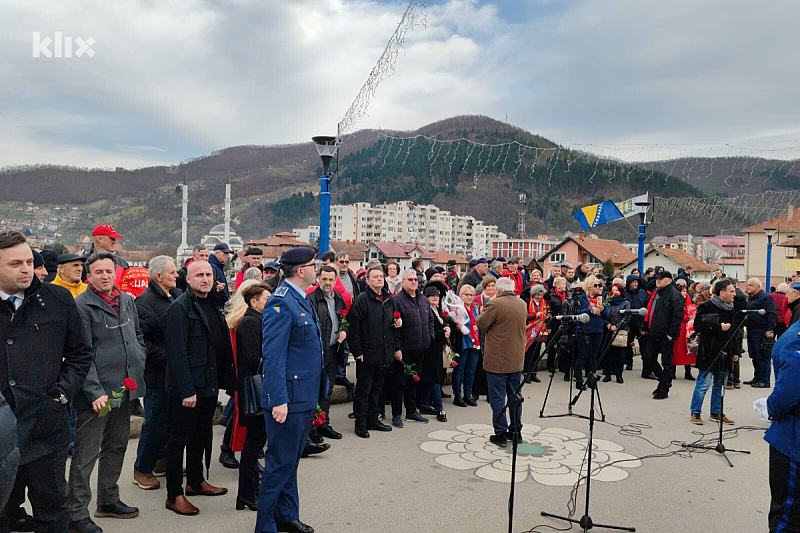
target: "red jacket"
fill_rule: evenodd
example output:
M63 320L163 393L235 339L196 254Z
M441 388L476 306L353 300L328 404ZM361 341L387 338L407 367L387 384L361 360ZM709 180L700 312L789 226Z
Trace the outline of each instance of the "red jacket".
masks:
M353 299L351 294L347 291L341 279L337 275L336 281L333 288L334 292L338 293L344 298L345 305L348 312L352 304ZM306 294L309 295L320 285L317 283L310 287L306 290Z
M777 292L771 292L770 295L774 302L778 318L778 322L785 325L789 325L786 319L787 313L787 299L785 294Z
M519 270L514 274L507 270L503 270L503 276L508 277L514 281L515 285L515 295L520 296L523 290L523 278L522 274Z

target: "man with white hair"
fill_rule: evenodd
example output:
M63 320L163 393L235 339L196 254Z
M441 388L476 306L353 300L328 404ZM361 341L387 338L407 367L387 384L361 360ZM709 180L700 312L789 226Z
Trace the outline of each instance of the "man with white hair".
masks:
M139 441L133 475L133 483L143 490L151 490L160 488L160 483L153 472L164 476L166 467L165 457L168 432L168 395L165 388L167 357L164 327L165 316L170 305L183 292L176 287L178 275L175 263L171 257L161 255L150 260L149 267L150 279L148 287L135 301L141 329L146 349L144 379L147 389L144 420Z
M513 412L510 427L505 415L498 422L497 418L504 406L506 397L511 395L519 385L524 362L527 309L525 302L514 294L515 285L512 279L502 277L496 281L497 296L485 304L477 320L478 328L485 333L483 366L486 373L489 399L493 414L494 435L490 436L490 441L499 446L506 446L508 438L518 438L522 429L521 418L521 405Z
M747 305L747 311L753 311L764 310L765 314L753 313L747 313L747 339L748 353L753 362L754 368L754 379L743 382L755 388L769 388L771 375L770 358L765 356L762 352L762 342L764 338L773 339L777 321L777 314L773 300L762 288L762 281L757 278L751 278L747 281L746 292L748 296Z
M789 284L789 288L786 294L787 298L787 325L790 326L799 321L800 321L800 281L796 281Z

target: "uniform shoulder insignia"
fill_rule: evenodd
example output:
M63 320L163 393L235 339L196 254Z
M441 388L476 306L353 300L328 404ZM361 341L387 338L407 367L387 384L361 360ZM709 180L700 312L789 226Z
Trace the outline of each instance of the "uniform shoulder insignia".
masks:
M282 285L277 289L273 295L273 296L277 297L282 298L287 294L289 287Z

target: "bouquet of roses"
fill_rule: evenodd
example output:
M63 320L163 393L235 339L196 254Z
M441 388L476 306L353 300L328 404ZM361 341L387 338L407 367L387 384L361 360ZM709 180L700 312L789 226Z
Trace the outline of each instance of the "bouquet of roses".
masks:
M450 367L454 367L458 366L458 362L456 360L460 355L453 350L449 339L447 339L444 348L444 352L450 361ZM444 327L449 327L453 329L455 324L450 320L448 311L443 311L441 314L444 323Z
M404 374L407 376L411 376L413 380L413 381L417 382L421 381L417 371L413 369L414 364L407 364L403 363L404 369Z
M347 319L348 311L345 308L336 312L339 318L339 326L337 330L337 335L344 331L346 331L349 326L349 323Z
M401 318L401 315L399 311L395 311L393 315L393 323L396 328L397 326L398 320L402 319Z
M312 427L318 427L324 425L327 421L326 413L325 413L318 404L315 411L315 416L312 422Z
M126 391L135 391L137 388L137 382L131 378L127 377L123 381L123 386L118 389L111 392L112 398L107 401L103 407L77 429L78 432L81 429L93 419L96 417L105 417L114 408L120 407L123 398Z

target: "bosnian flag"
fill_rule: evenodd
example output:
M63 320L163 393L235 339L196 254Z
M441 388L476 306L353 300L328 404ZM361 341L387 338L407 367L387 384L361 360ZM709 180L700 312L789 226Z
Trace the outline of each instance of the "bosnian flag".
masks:
M621 211L612 200L608 200L601 203L584 207L574 214L573 216L579 223L583 230L591 228L617 220L625 218Z

